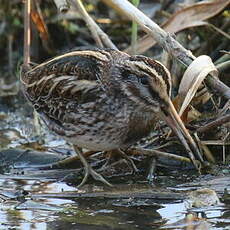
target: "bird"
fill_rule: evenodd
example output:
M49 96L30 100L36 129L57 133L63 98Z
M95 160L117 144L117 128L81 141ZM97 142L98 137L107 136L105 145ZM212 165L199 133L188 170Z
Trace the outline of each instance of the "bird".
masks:
M149 135L158 121L163 120L168 124L178 137L185 148L195 166L197 167L194 155L196 153L202 162L203 160L195 142L185 127L173 105L171 98L172 85L171 84L171 76L169 70L160 62L148 57L140 55L130 55L124 52L111 49L93 48L89 49L71 51L58 56L32 67L22 67L20 78L24 95L43 120L49 129L69 142L73 144L75 150L84 166L85 170L84 178L79 186L85 184L89 175L98 180L108 185L112 185L105 178L94 170L87 161L81 150L83 148L90 150L101 151L107 151L119 149L127 149L141 139Z

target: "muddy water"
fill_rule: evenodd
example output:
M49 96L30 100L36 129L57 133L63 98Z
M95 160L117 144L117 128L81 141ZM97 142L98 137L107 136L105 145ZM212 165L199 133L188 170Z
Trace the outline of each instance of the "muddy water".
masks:
M43 170L32 167L39 164L51 163L63 158L67 155L72 153L69 145L46 131L42 130L40 134L43 138L43 142L34 133L34 127L31 119L10 113L6 113L0 121L0 141L1 145L0 158L0 229L21 229L25 230L36 229L52 230L60 229L101 230L105 229L112 230L125 229L129 230L142 229L230 229L230 205L228 191L230 191L229 165L222 166L217 177L209 175L196 177L192 171L181 171L177 170L167 173L158 173L152 186L147 183L144 175L132 175L108 179L116 186L112 188L103 187L100 183L92 181L81 189L77 188L75 183L79 183L81 178L78 170L70 169L57 169ZM221 200L210 206L192 207L191 203L190 192L204 187L216 191L218 196ZM75 175L74 179L66 180L71 174ZM206 194L206 198L210 195Z

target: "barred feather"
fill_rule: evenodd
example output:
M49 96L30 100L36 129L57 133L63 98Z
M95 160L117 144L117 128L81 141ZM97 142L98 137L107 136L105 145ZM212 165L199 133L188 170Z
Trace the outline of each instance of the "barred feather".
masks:
M94 49L94 50L74 51L61 55L21 73L21 81L23 85L24 94L51 130L64 137L79 146L94 150L108 150L123 147L127 147L148 134L153 128L162 104L167 104L171 90L170 74L164 66L158 62L143 56L130 56L122 52L111 50Z

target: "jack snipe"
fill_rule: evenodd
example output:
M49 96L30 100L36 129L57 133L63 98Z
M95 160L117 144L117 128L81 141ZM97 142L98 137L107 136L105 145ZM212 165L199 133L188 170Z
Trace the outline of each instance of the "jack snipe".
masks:
M169 71L159 62L143 56L131 56L125 53L109 49L96 49L94 50L73 51L54 58L27 71L23 70L21 74L21 80L25 96L44 120L49 129L74 144L75 148L85 148L91 150L106 150L123 149L127 148L150 133L158 119L164 120L173 130L177 135L185 147L191 159L195 163L193 153L199 153L197 149L196 145L180 119L170 99L171 87L171 79ZM81 151L77 151L86 171L85 176L81 184L84 184L90 173L95 179L110 184L88 164Z

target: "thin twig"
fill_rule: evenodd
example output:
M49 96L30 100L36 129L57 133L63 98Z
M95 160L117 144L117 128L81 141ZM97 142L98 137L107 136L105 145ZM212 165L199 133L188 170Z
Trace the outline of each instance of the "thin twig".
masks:
M104 45L109 48L116 49L117 51L117 48L112 42L109 38L106 33L104 33L101 29L96 23L90 16L85 9L81 1L82 0L76 0L78 1L73 0L69 0L73 6L75 8L76 8L81 15L84 21L85 21L89 28L92 34L94 39L99 47L104 47Z
M223 164L227 163L226 162L226 149L225 144L222 146L223 150L223 155L222 153L223 159ZM228 132L225 136L223 140L223 142L225 142L229 136L230 134L230 132Z
M205 132L209 131L209 130L222 125L228 122L230 122L230 114L227 115L217 119L214 121L210 122L207 124L197 129L196 132L202 133Z
M220 109L218 113L218 116L221 116L227 114L228 109L230 112L230 100L228 100L223 107L223 108Z
M198 51L197 55L199 55L205 53L205 51L209 48L207 47L211 45L210 44L218 39L219 39L220 34L216 32L209 38L208 37L208 41L207 41L203 44L202 44L200 49ZM220 29L223 31L228 29L226 28L229 28L230 24L230 20L226 20L226 22L224 22L224 23L221 27Z
M8 37L8 70L10 74L11 77L13 74L13 66L14 68L13 63L13 38L14 40L13 34L9 34Z
M206 145L202 144L200 139L197 134L198 133L194 133L194 137L196 138L196 142L197 142L199 147L201 148L199 149L203 149L203 152L206 158L209 162L215 163L215 159L212 153L208 148Z
M132 24L132 30L131 41L132 53L133 55L136 54L136 50L137 38L138 27L137 23L133 21ZM134 6L138 7L140 1L138 0L132 0L132 2Z
M209 145L215 145L213 146L218 145L230 145L230 142L229 141L227 142L223 140L205 140L201 141L202 144Z
M103 48L103 43L100 38L97 32L95 23L94 21L89 15L85 9L81 1L82 0L78 0L74 1L71 1L74 7L75 5L78 11L79 12L86 23L96 43L99 47Z
M135 21L139 24L141 28L153 37L159 44L164 49L168 52L184 65L188 67L196 57L190 52L192 51L187 50L171 36L165 31L161 28L143 13L130 3L126 0L102 0L108 5L123 13L127 17L131 20ZM207 79L205 80L208 84L208 86L222 95L229 99L230 99L230 88L215 77L208 75Z
M145 155L158 157L162 157L170 159L173 159L179 161L191 163L191 161L190 159L186 157L180 156L173 154L157 150L153 149L136 148L132 148L127 150L127 153L134 154L139 154L137 155L141 154Z
M23 62L24 66L27 66L30 61L30 54L31 36L30 20L31 6L31 0L27 0L25 1L24 16L24 58Z

